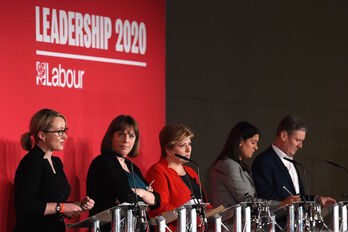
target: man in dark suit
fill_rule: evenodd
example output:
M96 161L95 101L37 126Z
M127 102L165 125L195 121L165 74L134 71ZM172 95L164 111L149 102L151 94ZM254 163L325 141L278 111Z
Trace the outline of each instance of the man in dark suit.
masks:
M275 141L268 149L257 156L252 165L252 172L258 197L270 200L276 200L281 201L292 195L300 195L303 200L307 197L303 183L294 164L283 157L292 160L298 149L301 149L306 135L307 128L301 120L294 116L287 116L283 118L278 126ZM310 196L310 200L316 200L324 206L335 203L334 199L330 197L318 196Z

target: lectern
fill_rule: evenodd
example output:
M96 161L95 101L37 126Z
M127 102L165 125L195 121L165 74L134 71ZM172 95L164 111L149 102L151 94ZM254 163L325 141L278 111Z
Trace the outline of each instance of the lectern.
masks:
M67 228L88 228L92 232L100 232L100 226L104 225L110 222L112 227L112 232L132 232L135 230L134 221L134 210L139 206L140 209L136 210L146 210L147 205L140 201L137 205L128 203L123 203L111 208L105 210L88 218L74 224L69 224ZM122 224L123 220L125 222Z

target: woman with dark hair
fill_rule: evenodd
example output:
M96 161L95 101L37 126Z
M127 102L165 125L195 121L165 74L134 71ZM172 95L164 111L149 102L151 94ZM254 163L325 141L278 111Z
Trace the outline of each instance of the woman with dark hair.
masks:
M66 119L62 114L50 109L42 109L32 116L30 123L30 130L24 134L21 139L22 148L29 151L22 159L16 171L15 178L15 197L16 223L14 231L65 231L64 217L69 217L78 216L84 210L92 209L94 201L88 197L84 198L81 202L69 203L67 200L70 194L70 187L63 170L63 165L60 159L52 154L53 151L62 151L67 135Z
M193 131L189 127L178 124L166 125L161 131L159 136L161 148L161 159L151 167L146 176L147 181L153 181L153 189L159 193L161 197L161 203L158 208L149 212L150 216L155 217L167 211L171 211L188 202L194 197L195 199L199 199L205 202L207 201L206 195L203 189L200 189L200 185L198 182L198 175L193 169L188 166L184 165L187 161L184 160L176 156L176 154L183 156L186 158L190 158L192 149L191 144L191 140L194 135ZM176 229L176 222L169 224L170 229L175 232ZM201 192L203 196L201 199Z
M251 159L254 153L258 148L258 144L260 137L260 132L258 128L248 122L243 121L236 124L231 130L224 147L215 162L211 170L210 177L212 200L212 204L216 207L221 205L228 206L234 205L243 201L247 201L249 197L256 198L256 192L250 169L245 161ZM299 196L291 196L283 201L267 201L271 208L277 208L286 204L292 203L300 200Z
M93 215L123 202L135 203L137 198L145 203L150 205L150 208L156 208L160 203L160 195L153 191L142 175L140 169L127 158L134 158L138 155L139 145L139 129L137 123L131 116L125 115L120 115L112 121L107 130L102 141L101 148L101 154L93 160L89 168L87 178L87 192L95 201L95 207L90 211L90 215ZM110 230L110 226L101 229L104 231ZM133 181L133 176L135 181Z

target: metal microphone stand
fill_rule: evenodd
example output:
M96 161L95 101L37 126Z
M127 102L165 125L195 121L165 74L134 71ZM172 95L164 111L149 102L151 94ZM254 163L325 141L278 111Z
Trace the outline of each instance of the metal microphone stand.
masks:
M134 172L133 163L129 161L130 162L131 170L132 177L134 186L135 194L135 198L136 200L134 210L134 214L138 217L136 221L136 226L135 231L144 232L146 232L148 227L148 223L147 219L146 212L145 210L140 208L138 196L136 192L135 174Z
M130 160L116 153L115 153L118 157L122 158L126 161L124 162L129 162L131 170L131 175L133 180L133 184L135 201L134 205L132 210L128 210L127 213L127 224L126 222L127 227L127 231L129 231L146 232L148 227L147 214L146 216L145 206L140 207L139 202L138 196L136 192L136 186L134 169L133 164ZM137 215L135 227L134 229L133 212L136 217Z
M198 178L200 194L201 201L197 201L199 202L200 210L200 214L202 217L204 225L204 231L207 231L208 229L208 223L205 211L205 208L203 204L202 205L203 198L201 182L200 175L200 170L198 164L196 165L197 169Z
M198 209L199 214L202 218L204 225L204 231L207 231L208 229L208 221L206 215L204 206L202 203L203 199L202 188L200 176L200 171L198 163L186 157L179 154L175 154L175 156L179 158L192 163L196 166L197 170L198 179L199 185L199 189L201 201L197 200L197 204L199 211Z

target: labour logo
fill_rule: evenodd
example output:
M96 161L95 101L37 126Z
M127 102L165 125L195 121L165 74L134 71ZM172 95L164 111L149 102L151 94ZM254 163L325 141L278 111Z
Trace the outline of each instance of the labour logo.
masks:
M48 77L48 64L47 62L43 62L37 61L36 64L36 69L37 73L36 78L36 84L39 85L46 85L46 81Z
M57 65L59 66L51 65L47 62L36 61L36 85L54 87L81 89L83 88L83 79L85 72L84 70L80 70L64 67L60 64Z

